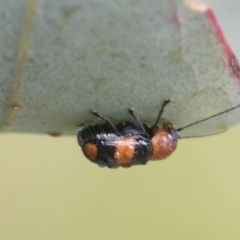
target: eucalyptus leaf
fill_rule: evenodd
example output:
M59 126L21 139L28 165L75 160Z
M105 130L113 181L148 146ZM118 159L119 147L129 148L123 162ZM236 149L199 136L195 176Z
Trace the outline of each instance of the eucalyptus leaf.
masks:
M43 133L76 135L77 125L93 124L99 121L89 113L94 109L105 115L115 123L131 119L127 111L128 107L133 107L141 120L149 124L153 124L164 99L169 98L173 100L164 113L165 120L171 121L176 128L189 124L230 108L240 103L240 75L237 61L226 41L211 9L205 4L197 4L193 1L167 0L62 0L0 0L1 5L0 14L0 59L1 63L0 80L0 105L1 109L0 120L4 132L8 131L30 133ZM213 134L224 131L231 125L238 123L240 119L240 108L231 112L181 131L180 136L199 136Z

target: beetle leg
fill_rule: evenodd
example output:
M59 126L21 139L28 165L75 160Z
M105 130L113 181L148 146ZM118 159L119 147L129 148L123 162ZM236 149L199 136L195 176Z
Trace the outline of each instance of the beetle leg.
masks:
M158 124L160 119L161 119L164 109L168 103L169 104L172 100L171 99L168 99L164 100L164 101L161 107L157 118L155 123L152 128L155 129L156 128Z
M146 135L147 137L148 135L148 134L145 129L141 121L137 116L135 113L133 108L129 108L128 111L130 114L134 119L137 124L143 131Z
M102 120L108 124L113 130L117 135L120 135L115 127L108 118L103 116L96 111L97 110L92 110L91 113L95 116L101 120Z

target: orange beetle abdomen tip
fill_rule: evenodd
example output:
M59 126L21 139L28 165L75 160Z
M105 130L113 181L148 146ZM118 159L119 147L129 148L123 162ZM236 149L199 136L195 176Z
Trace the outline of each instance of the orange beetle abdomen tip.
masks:
M175 150L177 147L177 142L171 135L168 131L166 127L164 126L165 127L155 130L155 131L151 140L153 150L152 151L152 155L150 160L161 160L166 158L172 154Z

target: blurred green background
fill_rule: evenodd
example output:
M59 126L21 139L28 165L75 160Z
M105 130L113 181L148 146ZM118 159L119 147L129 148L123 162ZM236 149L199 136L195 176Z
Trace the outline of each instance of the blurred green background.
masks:
M13 239L23 240L34 239L72 239L105 239L136 239L140 240L147 239L196 239L212 240L240 239L239 219L240 215L240 166L239 155L240 125L221 135L198 139L180 140L177 151L169 159L158 162L151 162L144 166L139 166L128 169L103 169L91 163L83 157L75 138L26 135L0 135L1 150L0 159L0 214L0 239L8 240Z
M150 163L146 166L141 166L124 169L113 170L99 168L84 158L74 137L65 137L55 138L47 136L31 135L1 134L0 139L1 148L0 157L0 240L33 240L44 239L73 240L77 239L96 240L146 239L157 240L161 239L168 240L172 239L197 240L240 240L240 234L240 163L239 158L240 126L232 128L226 133L216 136L198 139L180 140L177 151L168 159L164 161ZM239 0L224 1L219 4L214 0L216 13L230 44L239 57L240 49L239 45L240 37L237 27L239 16Z

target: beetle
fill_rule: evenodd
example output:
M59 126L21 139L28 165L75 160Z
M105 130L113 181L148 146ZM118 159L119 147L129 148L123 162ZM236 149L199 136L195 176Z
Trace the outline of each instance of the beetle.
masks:
M233 110L234 109L240 107L240 104L232 108L177 129L174 128L172 122L165 122L162 126L158 126L165 108L171 101L171 99L166 99L163 103L160 109L155 123L150 127L143 123L141 121L135 113L133 108L128 109L129 114L133 117L134 122L121 122L114 125L108 118L101 115L95 109L90 112L99 119L104 121L106 123L86 126L78 132L77 137L78 143L87 159L96 164L102 167L106 166L110 168L125 167L129 167L133 165L144 165L150 160L161 160L170 156L176 150L179 137L177 132L196 124Z

